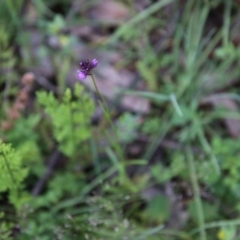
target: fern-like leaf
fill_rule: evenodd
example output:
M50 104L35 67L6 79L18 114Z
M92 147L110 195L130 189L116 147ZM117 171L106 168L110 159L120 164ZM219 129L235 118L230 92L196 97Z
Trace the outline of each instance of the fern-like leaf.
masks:
M83 88L80 84L76 84L74 90L74 94L68 89L66 90L64 95L62 101L56 99L53 93L48 93L44 91L41 91L37 93L38 102L44 106L46 112L51 118L53 126L53 132L55 137L59 144L60 150L65 154L70 157L75 155L79 148L80 144L90 138L91 132L90 120L94 110L94 104L92 100L83 92Z

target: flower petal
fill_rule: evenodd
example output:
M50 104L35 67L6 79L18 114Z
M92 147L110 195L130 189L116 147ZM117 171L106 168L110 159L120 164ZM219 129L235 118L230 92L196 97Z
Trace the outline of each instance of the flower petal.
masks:
M82 80L86 79L87 75L87 73L85 71L77 70L77 74L79 79Z
M93 59L91 63L91 67L93 68L97 66L98 62L96 59Z

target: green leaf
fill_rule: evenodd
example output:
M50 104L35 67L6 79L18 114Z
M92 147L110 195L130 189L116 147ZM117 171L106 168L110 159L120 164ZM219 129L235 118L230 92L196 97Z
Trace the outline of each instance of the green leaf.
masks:
M91 130L90 119L93 114L94 110L94 104L88 95L83 92L83 88L76 84L73 91L76 99L73 100L73 95L70 89L66 89L64 96L62 101L55 98L54 94L43 91L37 93L38 102L43 105L47 114L51 117L51 121L53 126L53 133L60 146L60 150L65 154L70 157L75 155L79 150L79 145L91 137Z
M168 198L164 196L160 195L156 195L158 196L153 197L149 203L145 212L145 216L150 220L156 221L160 223L161 223L169 219L170 213L170 203Z

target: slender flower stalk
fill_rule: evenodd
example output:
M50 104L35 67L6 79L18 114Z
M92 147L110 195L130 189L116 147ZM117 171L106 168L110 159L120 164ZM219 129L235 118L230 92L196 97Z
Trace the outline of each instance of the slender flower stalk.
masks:
M100 103L101 106L105 116L109 122L114 133L116 139L118 138L116 129L113 123L111 118L110 113L107 102L106 101L102 94L100 92L98 88L95 80L93 75L91 74L91 70L97 66L98 62L95 58L91 62L88 60L80 62L80 66L81 70L77 70L78 78L80 80L85 80L87 76L91 76L93 83L97 93L101 99L102 103L103 104ZM121 168L120 166L119 171L122 181L126 180L128 183L128 178L126 174L125 168L124 157L122 150L119 144L120 143L113 143L113 146L120 159L120 160L122 163Z
M94 84L94 86L103 103L105 104L105 106L109 112L109 110L108 105L105 99L101 93L100 92L98 88L95 80L93 75L91 73L90 75Z
M106 101L101 93L100 93L95 80L93 75L91 74L91 70L97 66L98 62L96 59L93 59L91 62L88 60L83 61L79 63L81 70L77 70L78 79L81 80L85 80L87 76L91 76L95 88L102 101L105 105L105 106L109 111Z

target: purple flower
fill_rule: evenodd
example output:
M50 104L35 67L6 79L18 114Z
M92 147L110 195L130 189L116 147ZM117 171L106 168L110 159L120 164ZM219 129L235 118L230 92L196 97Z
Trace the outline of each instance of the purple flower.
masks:
M81 70L77 70L77 74L79 79L82 80L87 79L85 78L89 75L91 75L90 71L97 66L98 62L96 59L93 59L91 62L88 60L83 61L79 63Z

